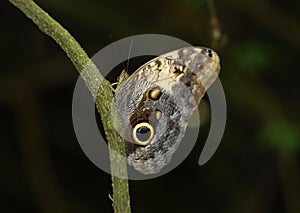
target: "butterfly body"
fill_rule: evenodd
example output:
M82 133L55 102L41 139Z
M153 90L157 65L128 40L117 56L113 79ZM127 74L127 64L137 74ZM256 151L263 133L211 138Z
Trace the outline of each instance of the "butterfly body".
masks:
M118 116L115 125L123 138L125 139L127 160L130 165L143 174L152 174L158 172L171 161L172 156L178 147L185 133L189 118L198 105L206 90L213 82L217 78L220 68L219 58L216 53L209 49L198 47L187 47L167 53L151 60L142 66L118 85L114 98L114 109Z

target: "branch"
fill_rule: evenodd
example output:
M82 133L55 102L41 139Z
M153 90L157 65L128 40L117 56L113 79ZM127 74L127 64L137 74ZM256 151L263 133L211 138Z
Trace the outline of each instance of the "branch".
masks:
M71 36L69 32L63 28L60 24L53 19L32 0L8 0L19 9L38 26L41 31L51 37L64 51L80 74L96 102L97 108L100 114L110 149L119 151L120 154L124 154L124 144L121 137L117 133L112 125L111 116L105 116L110 110L113 96L110 84L100 73L95 65L91 61L88 56L75 39ZM113 206L116 213L127 213L131 212L130 207L130 201L128 185L128 180L112 176L113 196ZM122 160L122 161L114 155L110 155L111 169L114 170L118 170L122 172L121 174L127 174L126 161Z

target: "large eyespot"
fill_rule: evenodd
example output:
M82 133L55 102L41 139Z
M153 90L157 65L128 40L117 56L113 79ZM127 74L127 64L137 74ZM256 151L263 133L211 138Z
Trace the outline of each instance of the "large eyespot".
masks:
M154 135L154 129L149 123L143 122L138 124L133 128L132 133L133 139L136 144L145 146L145 145L149 144L152 139L153 139Z
M148 92L148 95L151 100L155 101L159 99L161 95L161 91L160 88L156 87L155 88L151 88Z

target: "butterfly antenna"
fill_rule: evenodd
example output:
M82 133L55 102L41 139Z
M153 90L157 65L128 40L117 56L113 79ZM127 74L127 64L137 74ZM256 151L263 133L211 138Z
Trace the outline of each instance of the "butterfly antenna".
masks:
M119 52L114 43L115 39L114 41L112 34L109 34L109 37L113 45L114 50L120 61L121 61L121 58ZM126 68L123 62L121 62L122 65L124 70L126 70Z
M133 44L133 40L131 40L131 43L129 49L127 61L127 68L126 69L128 73L129 67L130 55L131 55Z

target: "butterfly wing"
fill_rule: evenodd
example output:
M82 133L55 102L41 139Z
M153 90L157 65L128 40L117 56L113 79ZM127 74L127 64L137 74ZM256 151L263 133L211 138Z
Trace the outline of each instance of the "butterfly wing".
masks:
M198 47L187 47L164 54L148 62L135 71L132 75L118 86L118 89L114 97L114 105L118 118L119 125L115 123L119 132L126 142L126 151L128 163L143 174L152 174L158 172L169 163L181 140L184 135L189 117L197 107L206 90L213 82L217 78L220 68L219 58L216 53L209 49Z

